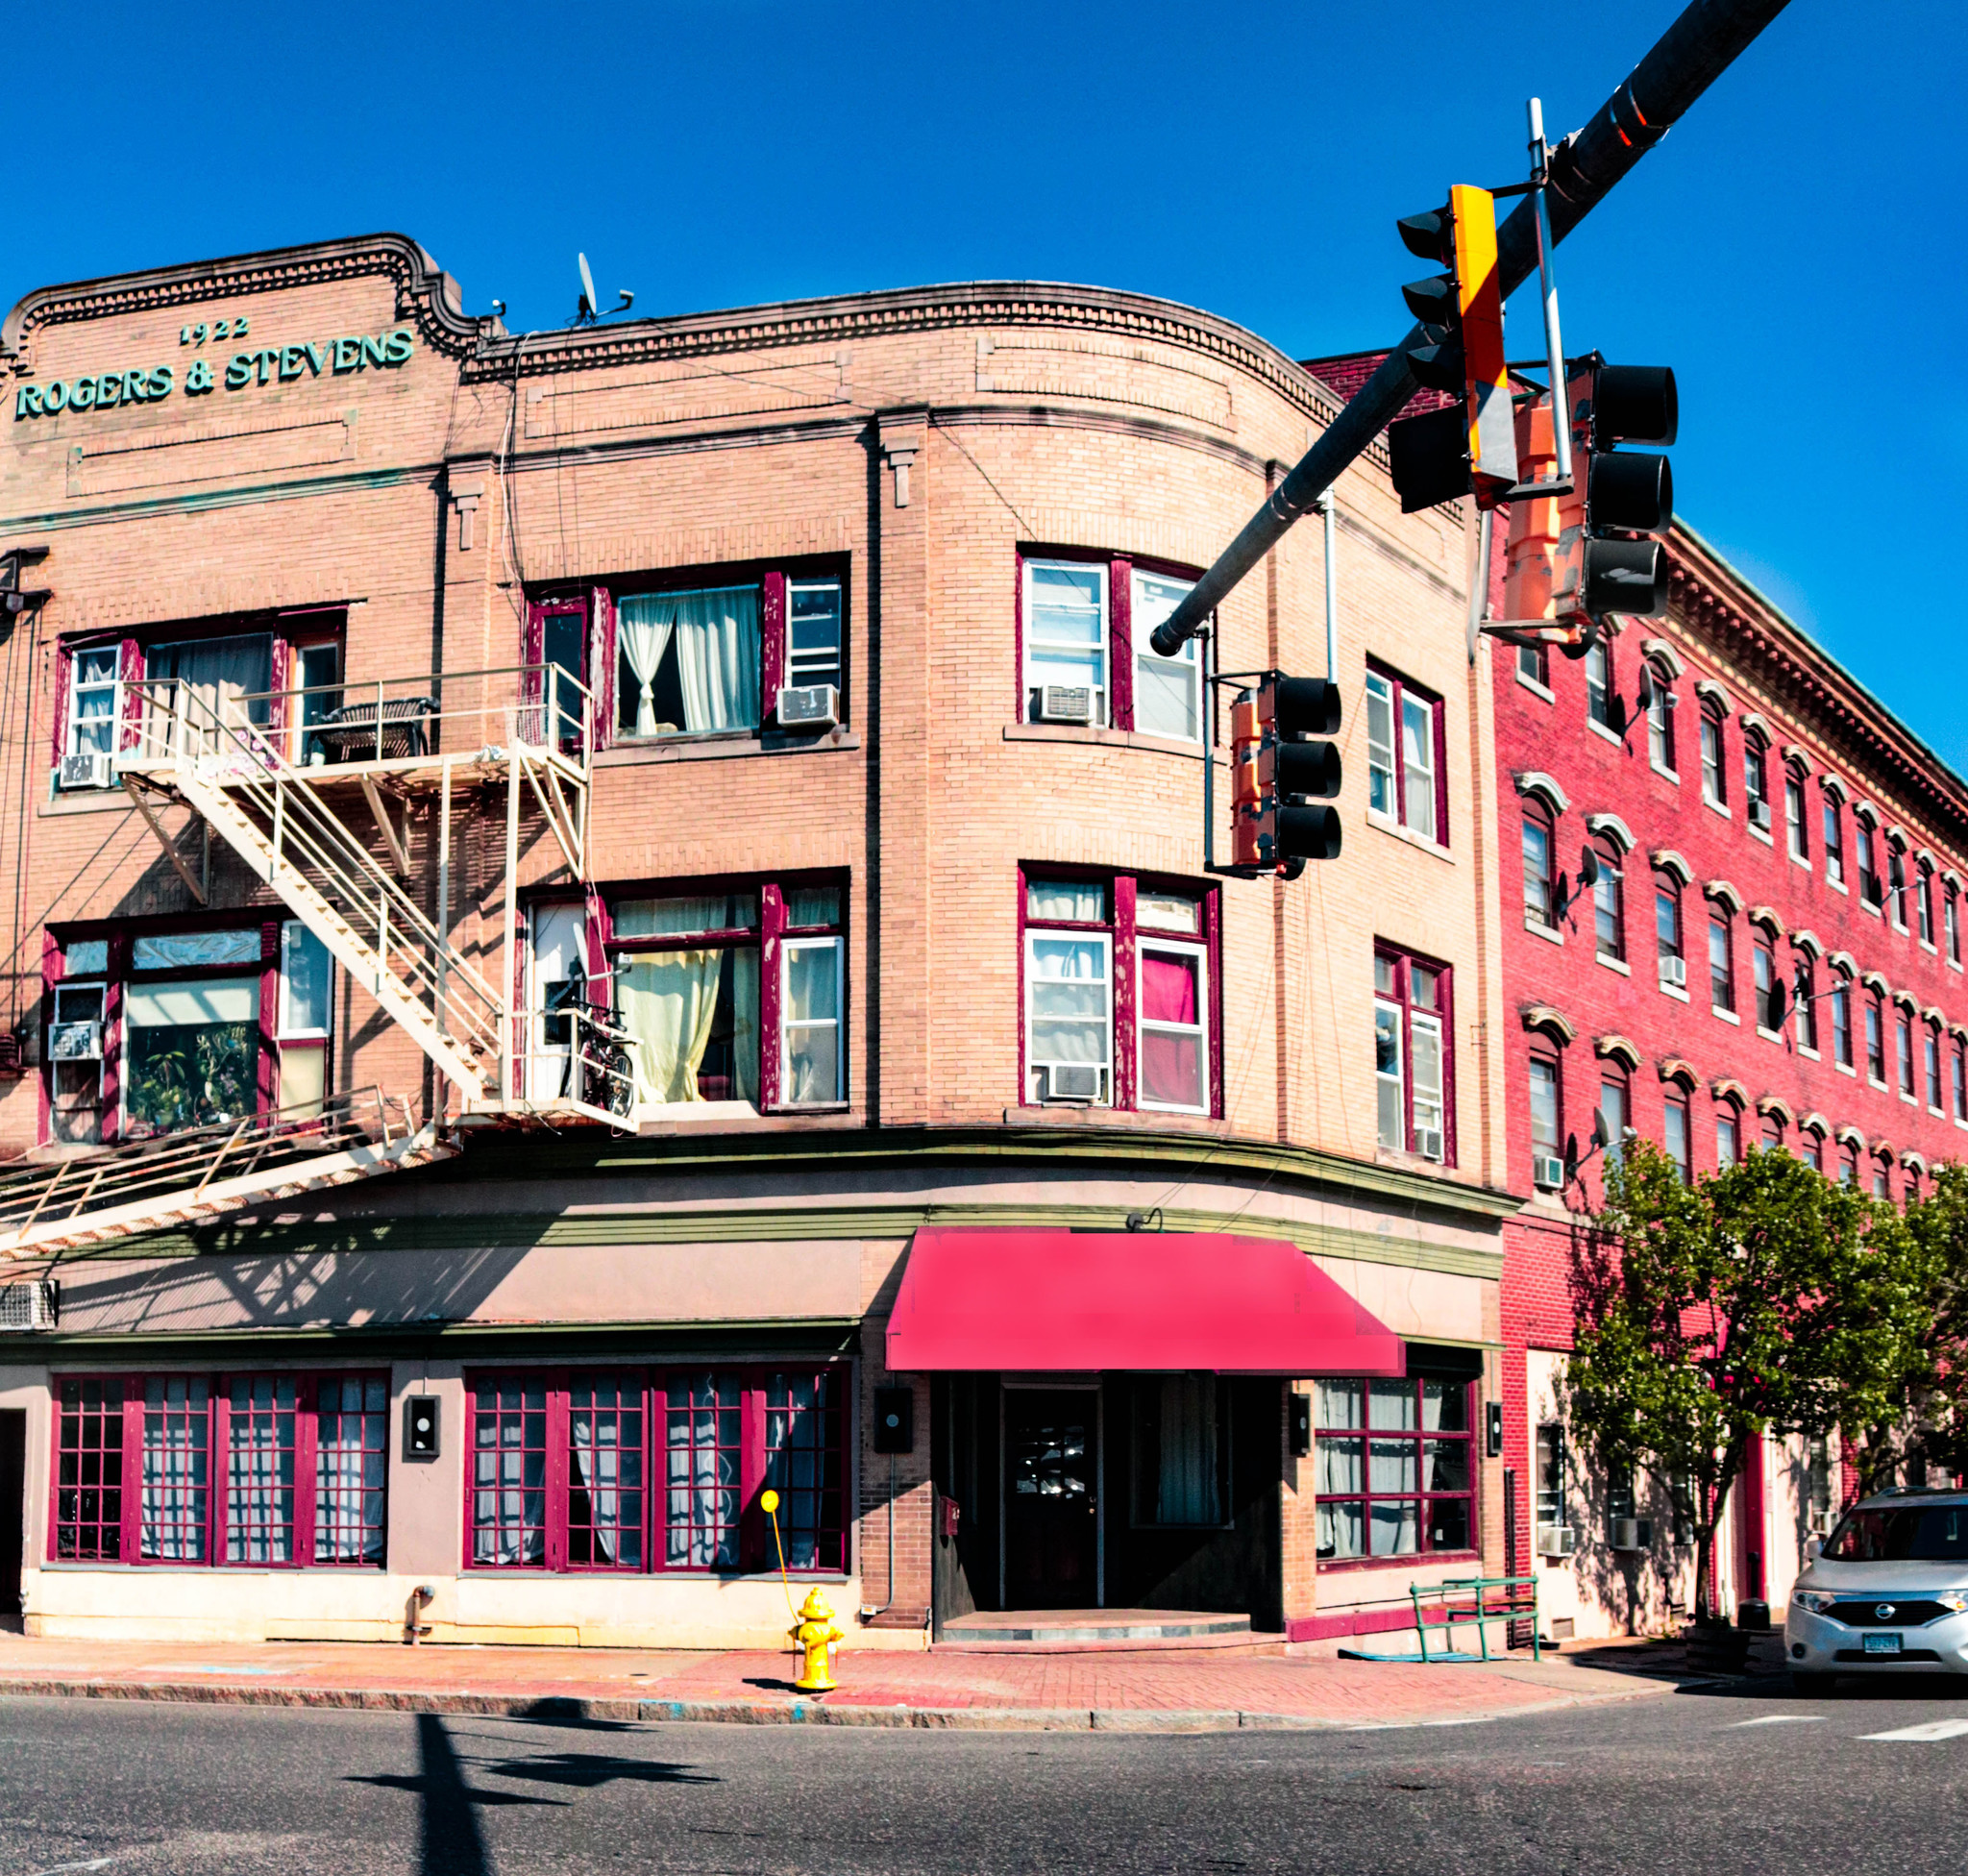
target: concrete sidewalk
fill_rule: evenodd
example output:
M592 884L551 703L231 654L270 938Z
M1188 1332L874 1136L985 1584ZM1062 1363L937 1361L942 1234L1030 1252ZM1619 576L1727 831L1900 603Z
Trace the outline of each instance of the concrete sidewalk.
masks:
M1462 1723L1672 1691L1678 1680L1547 1657L1541 1666L1521 1655L1487 1665L1342 1661L1325 1657L1195 1650L1033 1654L845 1652L839 1662L840 1690L822 1697L794 1692L790 1653L709 1653L332 1643L222 1644L63 1641L0 1636L0 1693L476 1714L548 1714L627 1721L701 1720L896 1727L1161 1731L1262 1728L1366 1728Z

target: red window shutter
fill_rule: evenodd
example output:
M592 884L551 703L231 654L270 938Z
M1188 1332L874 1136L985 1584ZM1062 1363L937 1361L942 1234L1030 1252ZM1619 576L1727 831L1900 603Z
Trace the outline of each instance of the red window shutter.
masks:
M1210 1112L1220 1120L1224 1113L1223 1033L1223 1000L1221 984L1220 901L1218 892L1213 888L1203 895L1203 932L1209 977L1208 1029L1207 1040L1210 1084Z
M523 680L523 701L529 703L539 702L542 690L542 677L540 669L544 661L544 624L547 608L539 603L529 604L523 636L522 662L526 669Z
M1109 575L1110 719L1113 728L1130 731L1135 728L1132 658L1132 560L1119 556L1111 562Z
M777 1566L775 1546L768 1520L758 1500L765 1479L766 1400L762 1374L747 1372L741 1394L742 1427L739 1554L742 1567L754 1570Z
M51 765L58 767L66 751L67 723L72 680L73 648L62 645L55 661L55 676L52 704Z
M1137 1106L1136 899L1138 886L1134 875L1118 875L1113 881L1113 1001L1115 1077L1113 1101L1116 1108L1131 1110Z
M257 1083L258 1112L264 1114L279 1106L279 1049L274 1039L278 1033L282 924L270 919L261 926L262 953L259 1011L260 1039L258 1053Z
M119 746L126 749L136 747L140 737L145 698L141 686L145 674L145 663L142 648L135 638L125 638L120 647L119 671L124 686L121 710L122 727L118 738ZM63 696L63 712L65 716L66 700Z
M777 692L785 681L786 655L787 585L783 571L767 571L762 578L761 615L761 671L760 720L762 725L775 723Z
M784 901L780 885L769 880L761 886L760 920L761 950L759 1032L760 1058L758 1082L761 1112L773 1112L781 1099L779 1037L781 1014L780 1009L781 942L784 926Z
M617 717L617 676L618 672L617 625L612 595L607 587L599 585L592 589L590 643L590 687L595 716L593 743L596 750L607 749L613 741Z

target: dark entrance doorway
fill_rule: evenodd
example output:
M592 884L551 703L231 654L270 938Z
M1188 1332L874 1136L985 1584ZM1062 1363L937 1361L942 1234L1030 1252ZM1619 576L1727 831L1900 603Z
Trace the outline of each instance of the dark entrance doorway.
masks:
M25 1477L26 1416L23 1410L0 1410L0 1630L20 1631L22 1574L25 1530Z
M1044 1609L1092 1607L1097 1603L1097 1421L1099 1395L1096 1390L1006 1388L1004 1395L1005 1597L1008 1608Z

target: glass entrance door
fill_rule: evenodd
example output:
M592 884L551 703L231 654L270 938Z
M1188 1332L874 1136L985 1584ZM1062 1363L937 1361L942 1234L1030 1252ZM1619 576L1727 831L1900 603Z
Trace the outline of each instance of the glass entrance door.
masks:
M1091 1389L1007 1389L1004 1394L1005 1592L1007 1608L1037 1610L1092 1607L1098 1602L1097 1560L1097 1392Z

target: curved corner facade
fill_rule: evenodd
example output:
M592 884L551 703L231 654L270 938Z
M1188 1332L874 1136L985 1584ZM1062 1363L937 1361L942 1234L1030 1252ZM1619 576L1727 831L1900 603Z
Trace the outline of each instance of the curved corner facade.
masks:
M516 336L462 313L456 288L412 242L381 235L35 292L1 332L0 549L46 548L0 660L14 761L0 799L0 880L13 897L4 1145L64 1182L14 1234L24 1332L0 1349L0 1438L20 1444L22 1609L39 1633L760 1643L785 1629L775 1562L829 1587L859 1644L918 1646L966 1611L1105 1605L1235 1611L1303 1641L1406 1625L1410 1585L1494 1572L1503 1557L1500 1299L1507 1101L1485 1041L1504 1018L1488 688L1465 649L1467 516L1400 516L1380 459L1362 459L1337 490L1337 671L1346 701L1343 856L1286 887L1204 873L1201 812L1210 716L1195 662L1155 659L1147 634L1337 405L1267 343L1211 315L1120 292L1023 283L935 287ZM1310 527L1289 537L1217 623L1222 671L1325 670L1327 566ZM1252 1354L1214 1296L1217 1271L1322 1310L1379 1356ZM245 1128L178 1190L146 1185L118 1233L57 1227L101 1170ZM945 1369L890 1370L891 1313L902 1291L990 1299L942 1323ZM1100 1271L1116 1337L1032 1321ZM344 1151L331 1172L266 1173L332 1120ZM1153 1342L1143 1304L1219 1324L1221 1342Z

